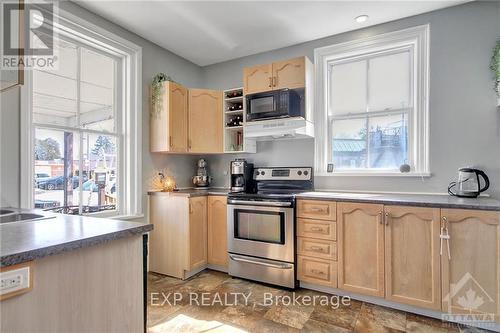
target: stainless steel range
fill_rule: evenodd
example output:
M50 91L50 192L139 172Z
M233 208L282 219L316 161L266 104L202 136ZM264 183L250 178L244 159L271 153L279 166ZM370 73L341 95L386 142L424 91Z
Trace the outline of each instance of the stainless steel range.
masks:
M292 288L296 287L295 244L295 193L313 190L312 171L311 167L283 168L254 168L253 177L256 186L250 192L228 193L228 239L229 267L228 271L230 275Z

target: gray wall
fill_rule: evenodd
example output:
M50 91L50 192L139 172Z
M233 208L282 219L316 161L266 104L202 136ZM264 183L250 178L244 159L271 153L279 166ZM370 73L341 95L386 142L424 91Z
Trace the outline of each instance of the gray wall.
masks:
M431 178L358 177L315 177L315 188L339 190L446 192L447 184L455 177L457 169L462 166L474 166L485 170L492 180L492 186L488 193L500 198L500 110L496 110L496 98L493 88L492 73L488 67L496 40L500 35L500 2L473 2L470 3L338 35L205 67L204 72L204 83L206 87L225 89L242 85L242 71L243 67L305 55L312 60L315 48L424 24L430 23L430 154ZM298 141L278 141L259 144L257 154L249 154L245 157L259 165L288 165L295 166L314 165L313 140ZM228 167L231 156L225 156L220 160L209 158L218 185L228 185L228 177L220 177L221 170Z
M149 154L149 120L148 87L153 76L159 72L165 72L175 80L190 87L201 87L202 69L198 66L110 22L70 2L60 2L60 8L122 37L142 47L143 66L142 71L143 97L143 126L142 130L143 136L143 206L145 214L147 209L146 193L152 179L160 169L176 175L180 186L189 186L189 178L195 171L196 156L156 155ZM19 166L20 162L19 143L20 114L19 97L19 88L15 88L7 92L0 94L1 103L0 120L1 125L0 132L1 147L0 164L0 188L1 206L19 206L20 199L19 186L20 181Z

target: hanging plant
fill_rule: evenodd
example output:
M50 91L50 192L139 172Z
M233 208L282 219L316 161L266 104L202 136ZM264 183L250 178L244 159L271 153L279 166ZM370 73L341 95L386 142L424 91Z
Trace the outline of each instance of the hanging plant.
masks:
M498 96L500 97L500 40L498 40L494 49L493 50L493 54L490 65L490 69L494 72L495 78L495 92L496 90Z
M163 85L162 83L166 81L172 81L172 79L167 75L163 73L159 73L153 77L152 84L152 105L151 116L157 117L156 116L161 112L162 106L162 101Z

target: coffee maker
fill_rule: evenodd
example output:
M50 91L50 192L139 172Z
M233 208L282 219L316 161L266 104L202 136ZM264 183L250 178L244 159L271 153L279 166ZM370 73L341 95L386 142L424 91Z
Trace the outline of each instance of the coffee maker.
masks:
M245 159L237 159L230 162L231 184L231 192L247 192L251 189L253 169L253 163L247 163Z

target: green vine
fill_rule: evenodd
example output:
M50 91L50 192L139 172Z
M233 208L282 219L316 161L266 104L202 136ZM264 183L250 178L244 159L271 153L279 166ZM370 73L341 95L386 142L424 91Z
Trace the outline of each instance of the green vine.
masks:
M161 112L162 104L163 82L168 81L172 81L172 79L167 75L163 73L159 73L153 77L152 84L152 105L151 116L155 116L159 114Z
M500 96L500 40L498 40L494 49L493 50L493 54L490 65L490 69L494 72L495 78L495 92L496 90L498 96Z

